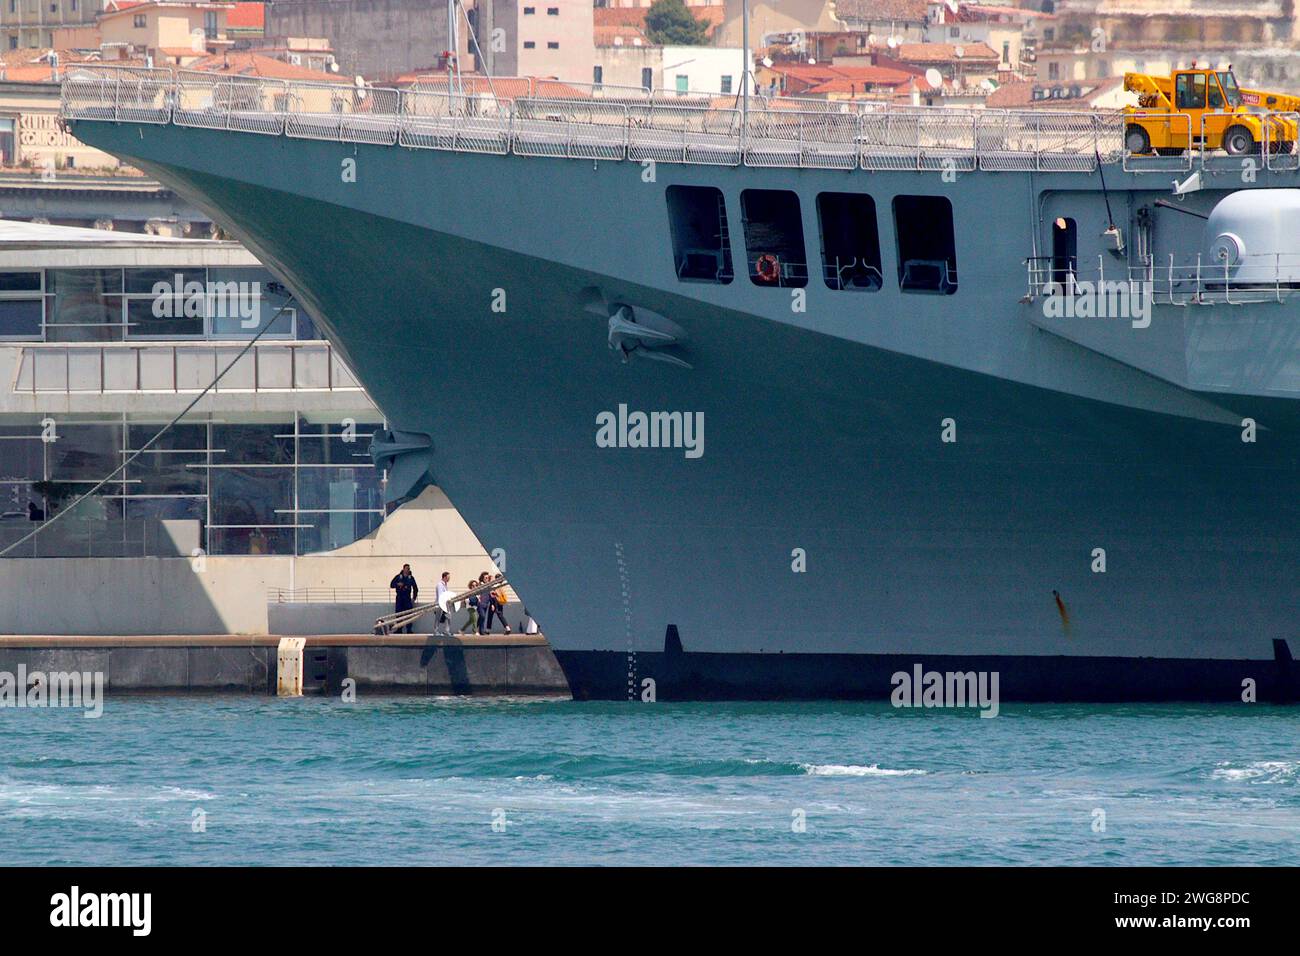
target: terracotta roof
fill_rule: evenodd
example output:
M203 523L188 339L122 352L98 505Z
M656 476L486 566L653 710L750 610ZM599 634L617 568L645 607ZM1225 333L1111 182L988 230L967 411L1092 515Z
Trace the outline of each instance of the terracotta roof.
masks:
M989 95L985 102L986 107L992 109L1022 108L1030 103L1034 84L1030 81L1013 81L1001 85Z
M234 9L230 10L227 15L226 22L227 28L248 29L265 29L265 4L261 2L236 2Z
M907 81L912 74L908 71L878 66L850 66L794 64L775 64L770 70L785 77L787 91L794 94L864 93L870 88L887 87L892 88Z
M996 52L983 42L960 44L938 43L903 43L894 51L894 55L898 60L913 63L948 63L977 62L983 60L998 62L1000 58ZM959 46L963 55L958 56L956 51Z
M351 78L295 65L256 53L231 51L223 54L207 55L188 65L186 69L227 74L289 80L323 82L349 86L354 83Z
M915 22L923 22L927 20L927 0L838 0L834 4L834 14L841 21L846 19L877 22L886 21Z

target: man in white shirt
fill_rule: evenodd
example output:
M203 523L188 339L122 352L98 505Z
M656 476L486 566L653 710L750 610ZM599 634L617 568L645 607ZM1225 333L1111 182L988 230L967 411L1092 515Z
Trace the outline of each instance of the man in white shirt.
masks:
M449 609L447 599L450 595L450 571L444 571L436 589L436 603L438 607L434 631L435 635L451 636Z

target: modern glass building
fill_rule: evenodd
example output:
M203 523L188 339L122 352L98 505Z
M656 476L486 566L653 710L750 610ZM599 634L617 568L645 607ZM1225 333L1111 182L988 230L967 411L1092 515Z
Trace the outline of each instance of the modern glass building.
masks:
M247 251L235 243L120 234L97 230L0 222L0 549L13 543L109 475L146 443L237 357L249 338L269 324L270 328L186 417L75 510L9 556L133 556L195 553L301 555L333 550L364 537L384 519L383 480L368 456L370 437L384 422L345 364L316 330L314 323Z

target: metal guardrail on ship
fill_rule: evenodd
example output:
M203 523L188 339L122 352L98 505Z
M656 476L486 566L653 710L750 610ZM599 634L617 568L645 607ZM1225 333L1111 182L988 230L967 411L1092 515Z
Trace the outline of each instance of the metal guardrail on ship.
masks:
M1028 296L1034 298L1055 296L1068 298L1090 293L1102 296L1122 294L1140 296L1155 304L1178 306L1220 304L1238 305L1266 302L1281 302L1300 291L1300 253L1242 255L1240 261L1231 264L1207 259L1200 254L1178 258L1171 255L1132 265L1119 264L1100 254L1094 262L1067 261L1050 256L1032 257L1025 260L1028 282Z
M1133 155L1124 149L1125 114L1121 111L1011 110L935 107L895 107L883 104L751 97L746 117L736 98L590 86L522 78L475 79L464 90L431 81L402 90L336 83L290 81L179 70L75 66L62 83L62 115L70 119L179 125L299 138L455 151L549 157L779 167L882 170L1090 172L1102 164L1122 163L1126 171L1166 173L1241 164L1243 157L1226 157L1198 147L1172 155ZM1297 143L1263 143L1255 160L1260 167L1279 171L1300 169ZM1173 113L1166 120L1190 137L1187 116Z

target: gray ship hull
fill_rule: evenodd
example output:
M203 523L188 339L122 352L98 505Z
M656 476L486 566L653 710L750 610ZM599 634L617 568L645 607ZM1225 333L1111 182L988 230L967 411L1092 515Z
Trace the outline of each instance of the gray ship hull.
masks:
M642 697L651 677L658 698L889 696L898 669L999 670L1004 699L1239 699L1246 679L1274 698L1290 694L1289 645L1300 617L1300 476L1294 396L1288 392L1298 310L1293 305L1245 306L1228 318L1207 309L1177 322L1253 321L1266 332L1280 313L1294 331L1267 348L1283 365L1223 387L1223 353L1186 352L1186 383L1174 382L1044 330L1020 301L1037 197L1033 174L967 174L950 184L936 174L660 166L648 184L637 164L438 153L183 129L77 123L76 135L139 166L205 207L277 272L315 313L394 427L432 438L432 474L489 551L502 549L511 580L549 636L577 697ZM663 189L673 183L718 185L738 226L741 188L795 189L815 259L818 191L870 191L883 211L894 194L947 194L953 201L962 287L955 296L833 292L813 277L800 313L789 290L757 287L741 271L729 286L677 282L668 242ZM588 308L593 294L668 316L686 331L688 369L642 359L624 363L607 346L607 317ZM703 455L690 458L682 448L608 448L597 444L598 416L620 409L703 413ZM1058 174L1051 184L1104 226L1096 176ZM1111 203L1131 207L1139 194L1133 181L1112 183ZM1245 417L1260 421L1258 441L1241 441ZM345 159L356 159L356 183L339 176Z

